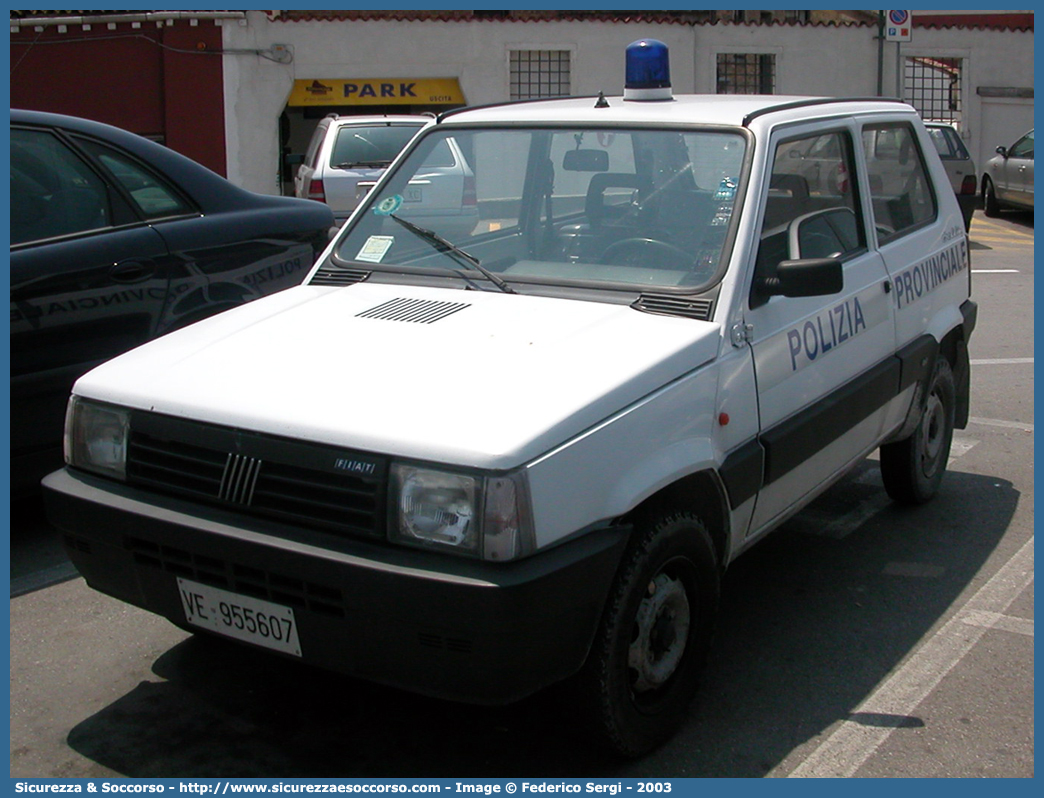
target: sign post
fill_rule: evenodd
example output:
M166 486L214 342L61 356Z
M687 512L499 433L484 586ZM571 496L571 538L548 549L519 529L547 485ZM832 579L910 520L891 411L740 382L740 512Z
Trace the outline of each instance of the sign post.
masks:
M894 41L896 45L896 70L895 81L897 98L902 99L902 64L900 51L902 42L909 42L912 38L912 12L908 10L890 10L886 12L885 41Z

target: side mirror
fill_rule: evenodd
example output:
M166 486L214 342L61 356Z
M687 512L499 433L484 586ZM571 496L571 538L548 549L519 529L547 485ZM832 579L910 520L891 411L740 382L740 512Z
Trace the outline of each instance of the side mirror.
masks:
M1004 146L998 146L995 151L1003 157L1006 158L1008 157L1008 149Z
M780 295L793 298L798 297L824 296L838 293L843 290L843 269L841 261L836 258L809 258L797 260L787 260L779 263L775 277L764 278L758 282L758 292L764 296Z
M291 166L297 166L301 165L304 161L304 154L290 154L285 157L285 161L286 165Z
M564 171L585 172L607 172L609 168L609 156L605 150L587 149L574 149L566 152L563 159L563 167Z

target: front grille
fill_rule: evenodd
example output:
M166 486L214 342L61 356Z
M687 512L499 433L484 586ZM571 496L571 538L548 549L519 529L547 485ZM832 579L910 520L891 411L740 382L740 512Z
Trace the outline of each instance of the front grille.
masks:
M232 563L179 548L155 543L139 538L129 536L124 539L124 546L132 555L136 564L240 594L337 618L345 618L344 596L339 588L260 569Z
M127 471L129 483L178 496L207 502L255 515L280 519L348 537L383 537L385 464L380 458L325 447L143 413L132 416Z

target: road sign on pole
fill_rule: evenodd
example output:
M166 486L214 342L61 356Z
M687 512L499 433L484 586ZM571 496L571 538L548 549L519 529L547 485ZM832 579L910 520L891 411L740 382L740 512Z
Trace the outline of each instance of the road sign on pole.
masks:
M908 10L888 10L886 16L885 37L886 41L895 41L900 42L911 41L912 35L912 12Z

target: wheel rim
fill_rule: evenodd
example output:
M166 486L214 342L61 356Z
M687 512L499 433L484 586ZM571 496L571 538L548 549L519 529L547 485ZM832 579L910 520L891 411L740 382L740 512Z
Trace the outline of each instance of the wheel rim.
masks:
M628 653L628 665L632 675L632 690L637 695L647 694L665 685L678 670L686 650L691 623L691 612L688 593L682 580L661 570L650 582L635 617L634 634Z
M936 393L932 393L928 399L922 420L920 437L921 467L925 476L929 477L933 476L939 466L945 443L946 418L944 404Z

